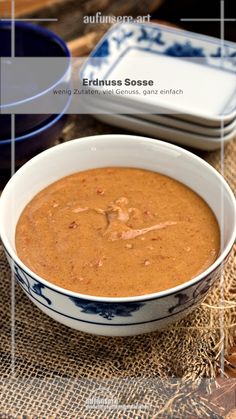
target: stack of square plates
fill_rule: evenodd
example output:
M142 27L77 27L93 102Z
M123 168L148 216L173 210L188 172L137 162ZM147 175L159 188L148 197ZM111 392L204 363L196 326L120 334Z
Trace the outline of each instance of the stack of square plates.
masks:
M86 61L80 73L81 86L87 90L84 101L85 110L104 122L150 136L192 147L207 150L213 150L236 137L236 44L197 34L155 24L124 23L112 27L102 39Z

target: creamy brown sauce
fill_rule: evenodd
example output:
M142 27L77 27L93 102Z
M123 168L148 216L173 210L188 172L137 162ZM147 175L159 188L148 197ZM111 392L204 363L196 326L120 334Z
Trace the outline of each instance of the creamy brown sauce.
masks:
M220 241L219 227L214 214L204 200L186 186L168 177L154 172L128 168L102 168L77 173L57 181L38 193L26 207L19 220L16 231L16 249L21 260L33 271L45 279L63 288L85 294L115 297L142 295L160 291L176 286L191 279L209 267L216 259L219 251Z

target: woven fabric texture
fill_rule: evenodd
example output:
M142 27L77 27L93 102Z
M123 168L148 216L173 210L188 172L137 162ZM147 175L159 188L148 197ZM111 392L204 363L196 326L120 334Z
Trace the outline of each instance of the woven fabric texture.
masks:
M0 316L1 336L0 417L77 418L190 418L221 417L214 413L214 406L207 405L207 396L199 396L199 388L203 388L203 395L210 387L210 383L223 367L224 358L233 343L236 318L236 306L231 303L235 300L236 284L235 272L236 262L236 248L232 253L224 273L224 288L217 284L203 303L186 318L164 331L132 337L116 338L94 336L81 333L65 327L49 318L33 305L17 284L15 288L15 304L13 305L11 293L12 282L10 269L0 245ZM71 117L62 135L61 142L74 138L101 133L122 132L94 121L91 117ZM235 165L236 141L225 147L224 166L224 174L235 193L236 187ZM197 153L218 170L223 168L220 151L208 153ZM224 309L220 308L222 304L222 291L224 295Z

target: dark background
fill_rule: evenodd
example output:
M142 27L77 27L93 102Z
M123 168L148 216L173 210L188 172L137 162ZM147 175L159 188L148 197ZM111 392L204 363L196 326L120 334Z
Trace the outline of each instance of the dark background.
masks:
M152 14L152 18L155 19L165 20L176 24L186 29L187 30L201 33L217 37L220 37L220 22L181 22L180 18L220 18L220 0L166 0L162 6L154 13ZM234 22L225 22L225 39L236 42L236 21ZM236 0L225 0L225 18L236 18Z

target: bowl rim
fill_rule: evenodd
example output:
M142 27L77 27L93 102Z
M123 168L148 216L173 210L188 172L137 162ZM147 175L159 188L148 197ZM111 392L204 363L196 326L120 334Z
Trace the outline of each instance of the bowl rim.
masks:
M24 103L29 102L44 95L50 91L55 87L61 82L62 82L70 68L71 57L71 53L65 41L58 35L52 31L44 27L39 26L32 23L15 21L14 23L15 27L22 28L27 31L33 31L41 35L45 36L50 40L57 43L65 54L64 58L68 58L68 64L65 72L56 82L46 89L33 96L19 101L10 103L3 105L0 104L0 110L9 108L13 106L19 106ZM0 29L11 25L11 20L0 21ZM1 57L4 58L12 58L10 57ZM25 57L20 57L23 58Z
M222 265L232 249L236 238L236 203L234 195L230 187L222 175L208 163L194 154L178 146L162 141L146 137L123 134L107 134L103 135L87 136L82 138L78 138L55 146L38 154L26 163L14 174L5 187L0 198L0 237L6 252L15 263L32 279L41 283L51 290L67 297L76 297L80 299L108 303L125 303L160 299L182 291L198 283L211 274ZM197 276L175 287L170 288L166 290L142 295L126 297L104 297L78 293L56 285L41 277L31 270L21 261L16 252L10 243L4 231L4 222L1 223L1 209L3 198L9 189L14 185L15 179L22 175L31 165L33 167L35 161L42 159L46 156L54 153L54 150L60 148L62 153L65 148L75 143L82 144L93 140L97 141L106 139L115 140L122 138L127 140L127 136L129 140L136 142L138 141L147 143L178 152L196 161L202 166L210 170L215 177L222 183L224 189L227 193L233 205L234 211L233 227L231 233L230 238L225 248L220 254L213 264Z

